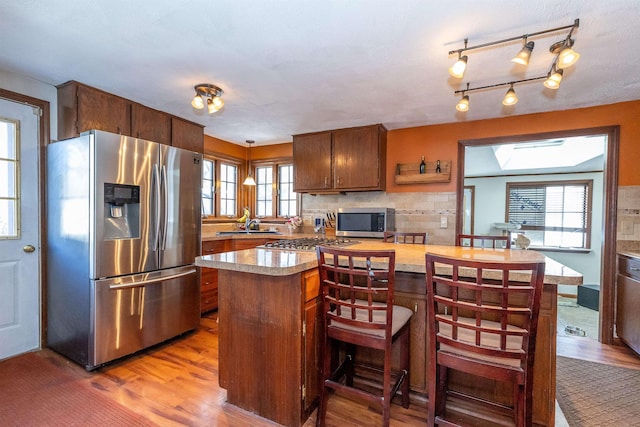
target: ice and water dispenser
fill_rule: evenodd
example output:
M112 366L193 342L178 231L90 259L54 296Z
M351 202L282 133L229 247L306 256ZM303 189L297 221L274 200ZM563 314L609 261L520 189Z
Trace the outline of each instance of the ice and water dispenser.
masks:
M104 185L104 224L105 240L121 239L140 238L140 187L133 185L106 183Z

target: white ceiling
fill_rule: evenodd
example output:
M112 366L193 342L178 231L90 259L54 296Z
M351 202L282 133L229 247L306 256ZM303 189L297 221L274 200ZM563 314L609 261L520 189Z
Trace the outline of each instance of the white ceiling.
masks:
M75 0L0 0L0 68L55 85L72 79L204 125L206 134L239 144L251 138L259 145L291 141L292 134L378 123L392 129L569 109L640 99L640 24L637 0L538 0L534 1L462 0L443 2L420 0L258 0L119 0L97 1ZM520 40L503 46L468 51L469 65L463 81L450 77L447 70L457 57L447 52L461 48L466 37L470 46L572 24L577 17L580 21L573 48L582 55L578 63L566 71L559 91L545 90L541 81L515 85L520 101L513 107L504 107L500 102L507 88L470 92L471 104L468 113L458 113L454 107L459 97L452 93L469 83L475 87L546 75L553 58L547 47L566 36L566 31L531 38L536 44L529 67L515 66L510 60L522 46ZM212 117L190 107L194 84L211 82L223 88L226 106Z

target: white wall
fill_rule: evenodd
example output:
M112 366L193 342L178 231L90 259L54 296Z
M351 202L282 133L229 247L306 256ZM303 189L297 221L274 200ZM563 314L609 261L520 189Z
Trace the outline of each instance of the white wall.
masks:
M57 88L53 85L47 84L37 80L29 78L4 70L0 69L0 88L25 95L50 102L50 125L51 141L57 140Z
M497 234L495 230L491 230L492 223L505 221L506 199L506 182L512 182L574 180L593 179L593 196L591 232L591 252L585 253L540 251L547 256L577 271L583 275L585 284L600 284L603 218L603 173L581 173L575 174L524 176L517 176L482 178L465 178L465 185L475 185L474 234ZM577 291L574 286L559 286L559 293L576 295Z

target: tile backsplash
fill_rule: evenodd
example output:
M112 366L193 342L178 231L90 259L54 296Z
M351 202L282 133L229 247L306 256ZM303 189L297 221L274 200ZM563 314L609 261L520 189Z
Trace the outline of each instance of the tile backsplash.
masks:
M402 193L362 192L343 195L320 195L316 196L304 194L302 198L302 215L305 224L312 224L314 216L323 216L328 212L334 212L341 207L387 207L396 209L396 229L402 231L426 231L429 235L428 244L453 245L455 241L456 197L455 192L440 192L436 193L428 192ZM626 186L618 188L617 225L617 234L618 250L640 250L640 186ZM441 228L441 221L442 217L446 218L447 228Z
M312 224L314 217L319 216L324 217L327 212L336 212L338 208L353 207L380 207L395 208L396 229L400 231L417 232L427 231L428 235L428 243L438 245L453 245L455 241L456 197L455 192L426 193L422 192L414 193L359 192L342 195L320 195L316 196L304 194L302 198L302 216L305 224ZM446 228L441 228L441 221L445 217Z
M640 186L626 186L618 188L617 225L617 243L618 251L636 251L640 250Z

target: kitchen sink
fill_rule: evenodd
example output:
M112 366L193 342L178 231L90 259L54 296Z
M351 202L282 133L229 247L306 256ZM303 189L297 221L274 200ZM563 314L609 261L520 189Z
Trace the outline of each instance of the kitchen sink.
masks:
M253 234L281 234L281 232L276 230L272 231L273 230L249 230L249 232L248 232L244 230L236 230L234 231L221 231L217 232L217 235L232 235Z

